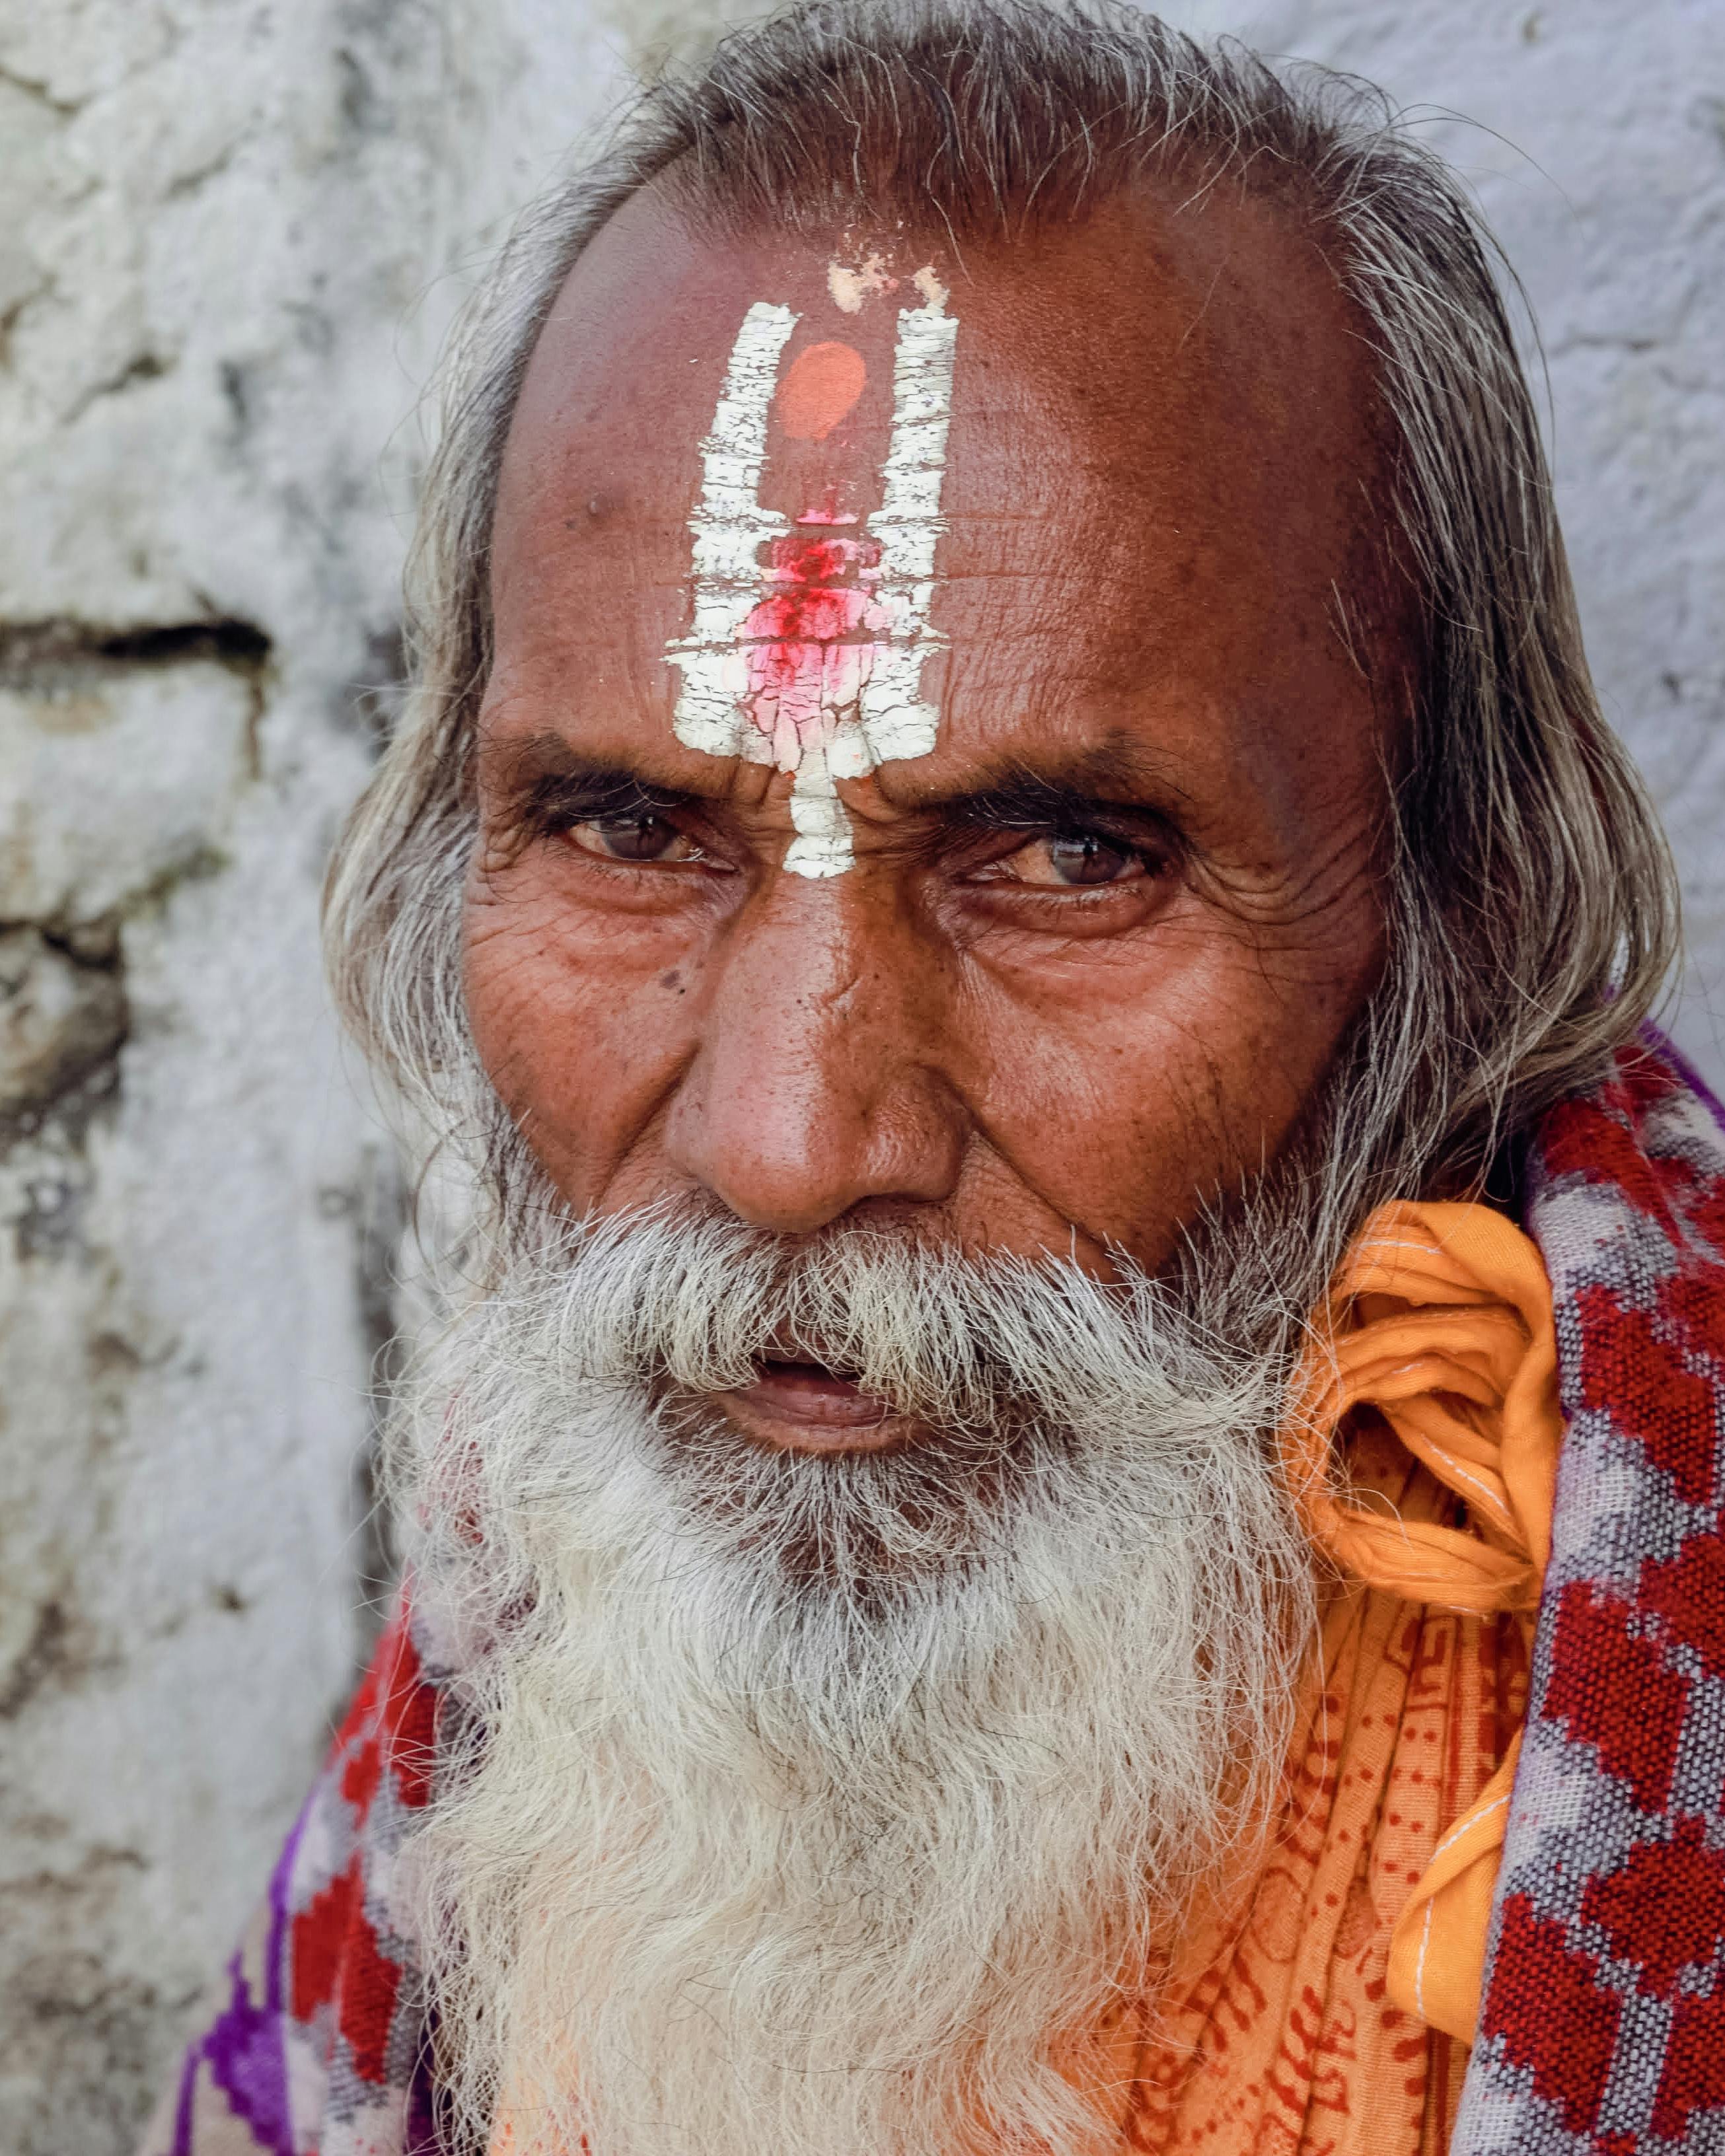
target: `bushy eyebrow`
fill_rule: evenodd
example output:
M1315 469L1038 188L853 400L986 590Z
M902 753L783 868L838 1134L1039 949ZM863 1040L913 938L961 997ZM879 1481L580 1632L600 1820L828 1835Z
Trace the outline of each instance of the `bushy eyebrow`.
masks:
M531 819L559 818L574 820L661 813L696 804L700 797L686 790L657 784L624 762L583 756L556 733L544 732L497 750L488 761L490 782L516 815Z
M885 767L880 773L883 791L908 814L974 829L1004 830L1106 831L1141 838L1149 831L1183 850L1194 844L1189 795L1160 760L1136 741L1117 739L1055 752L1045 761L1020 755L1004 760L971 784L947 789L929 787L916 766Z
M1098 795L1079 786L1029 773L993 785L948 795L918 804L922 813L939 814L944 820L991 829L1080 829L1095 824L1117 824L1124 820L1168 822L1166 812L1157 805Z
M1123 730L1112 729L1101 739L1081 744L1058 741L1024 746L986 759L980 769L959 784L942 786L917 762L883 766L879 775L883 793L896 804L908 809L964 814L966 803L1013 804L1046 817L1052 814L1140 811L1177 819L1190 804L1190 797L1168 760L1149 744Z
M541 773L516 795L519 810L536 818L561 817L574 820L602 819L665 813L691 805L699 797L648 783L639 775L622 767L593 767L583 771Z

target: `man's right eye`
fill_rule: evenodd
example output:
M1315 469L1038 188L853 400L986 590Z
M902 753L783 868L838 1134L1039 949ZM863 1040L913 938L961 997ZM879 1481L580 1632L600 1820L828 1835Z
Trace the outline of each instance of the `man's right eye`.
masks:
M666 818L649 812L634 814L592 818L567 826L567 835L579 849L611 860L634 865L680 865L703 859L701 849Z

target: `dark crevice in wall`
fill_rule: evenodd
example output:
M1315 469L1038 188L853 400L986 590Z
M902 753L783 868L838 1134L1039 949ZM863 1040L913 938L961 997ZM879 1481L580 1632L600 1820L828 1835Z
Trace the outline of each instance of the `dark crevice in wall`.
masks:
M54 95L45 80L28 75L9 67L0 67L0 81L28 96L59 117L67 119L76 117L85 100L72 100Z
M71 675L126 669L167 667L203 662L218 664L255 683L272 657L271 639L254 624L228 616L119 629L60 619L0 627L0 685L16 690L51 688Z
M75 1666L64 1608L59 1599L50 1599L39 1605L31 1635L0 1691L0 1720L14 1720L39 1691L49 1681L64 1677Z
M171 665L205 659L247 671L266 665L272 648L270 637L254 624L234 618L167 625L115 634L102 639L99 647L102 658L131 665Z
M0 1111L0 1159L32 1140L49 1145L56 1160L81 1162L92 1125L116 1111L121 1090L118 1044L111 1055L85 1068L52 1096ZM81 1248L81 1215L85 1191L61 1179L27 1187L22 1209L9 1219L20 1258L54 1257Z
M51 1120L64 1143L80 1147L92 1117L113 1102L118 1093L120 1055L131 1029L117 916L74 926L0 920L0 1156L22 1140L34 1138ZM23 1255L37 1255L39 1240L23 1220L17 1224Z
M261 730L273 645L269 634L251 621L213 614L188 621L125 628L106 627L62 619L0 625L0 688L25 696L49 696L73 692L118 675L201 664L217 664L244 684L249 702L245 749L248 773L254 779L262 775Z

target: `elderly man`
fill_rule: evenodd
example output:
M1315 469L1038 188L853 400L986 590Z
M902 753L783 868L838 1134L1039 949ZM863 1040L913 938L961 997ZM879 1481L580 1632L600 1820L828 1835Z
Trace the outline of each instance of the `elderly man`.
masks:
M151 2142L163 2152L511 2150L518 2156L1094 2156L1097 2151L1662 2151L1725 2146L1725 1584L1717 1474L1725 1358L1725 1147L1702 1095L1643 1024L1672 955L1672 887L1661 840L1589 689L1533 416L1465 193L1358 89L1199 49L1142 14L973 0L804 8L729 42L697 80L650 95L609 157L526 223L463 342L418 552L416 699L340 850L328 905L336 978L357 1031L476 1194L446 1319L403 1390L394 1491L412 1560L403 1602Z

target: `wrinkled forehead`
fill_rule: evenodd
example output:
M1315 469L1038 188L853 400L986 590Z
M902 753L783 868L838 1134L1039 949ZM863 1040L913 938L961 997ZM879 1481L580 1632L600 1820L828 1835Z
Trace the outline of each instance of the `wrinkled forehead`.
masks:
M1276 206L1237 198L1184 202L1174 192L1115 201L1074 222L978 244L889 225L735 236L704 233L650 188L628 203L597 238L567 280L531 360L506 453L493 568L499 609L531 609L576 558L595 586L627 601L629 644L644 665L688 629L691 520L716 478L712 451L740 392L759 405L765 461L734 476L766 521L878 520L896 415L905 417L906 323L938 310L948 326L939 516L942 640L981 633L1016 665L1057 638L1065 666L1153 661L1158 636L1190 649L1196 608L1241 636L1317 634L1377 504L1373 388L1363 339L1313 239Z

